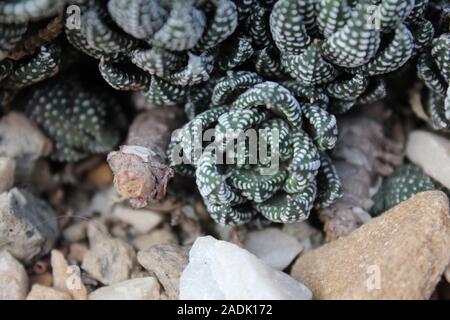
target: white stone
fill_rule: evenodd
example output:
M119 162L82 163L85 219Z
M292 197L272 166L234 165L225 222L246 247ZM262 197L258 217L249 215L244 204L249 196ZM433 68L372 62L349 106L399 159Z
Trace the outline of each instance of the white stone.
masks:
M245 249L252 253L272 267L279 270L285 269L295 258L302 250L302 245L293 237L276 228L267 228L262 230L250 232L243 244Z
M135 228L139 233L143 234L147 233L153 229L161 223L162 219L161 215L153 211L144 209L138 210L119 205L114 208L113 212L113 216Z
M432 133L425 131L418 130L410 133L406 149L406 155L412 162L418 165L430 176L444 185L445 187L450 188L450 141L447 139Z
M183 272L180 279L180 299L234 299L238 300L259 299L275 300L282 299L312 299L311 291L288 275L270 267L248 251L228 242L217 240L210 236L197 238L191 249L189 256L189 263Z
M0 157L0 192L4 192L10 189L14 184L14 177L16 165L16 163L14 159L7 157Z
M143 278L137 278L118 283L113 285L109 286L102 287L92 292L89 296L89 300L156 300L160 299L160 286L157 280L153 277L147 277Z
M21 263L16 260L7 250L2 250L0 253L0 300L21 300L25 299L28 292L28 277L26 272L24 268Z

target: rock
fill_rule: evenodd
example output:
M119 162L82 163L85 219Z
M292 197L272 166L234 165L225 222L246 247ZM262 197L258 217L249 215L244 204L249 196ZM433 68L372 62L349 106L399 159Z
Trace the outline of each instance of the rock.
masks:
M159 229L151 231L149 234L140 235L133 239L132 243L136 249L145 251L156 245L165 244L177 244L178 240L176 236L171 232L165 229Z
M69 248L69 252L68 259L70 259L76 261L77 263L81 263L84 257L85 253L89 250L87 246L85 244L79 243L71 243Z
M26 300L72 300L72 299L71 295L66 292L61 291L54 288L43 286L39 284L34 284L32 287L30 292L26 298Z
M304 252L305 252L318 247L323 243L324 239L323 233L318 229L311 226L311 224L306 221L301 221L303 222L290 223L283 225L282 230L285 233L296 238L302 246Z
M137 278L118 283L110 286L106 286L96 290L92 292L89 296L89 300L160 300L160 286L157 280L153 277L146 277L144 278Z
M279 228L267 228L262 230L249 232L246 239L243 243L245 249L252 253L257 257L262 260L270 266L276 269L281 270L285 269L295 258L302 250L302 247L298 241L293 237L284 233Z
M25 299L28 292L28 287L29 283L27 274L24 268L21 263L16 260L7 250L2 250L0 253L0 300L21 300Z
M90 246L90 250L86 252L83 259L82 268L88 272L92 277L104 284L109 285L128 280L135 261L135 253L132 247L121 239L113 238L109 235L105 226L96 220L92 220L88 226L88 237Z
M162 219L161 215L153 211L149 210L142 209L138 210L125 207L126 206L119 205L114 208L113 212L113 216L135 228L139 233L143 234L147 233L153 229L161 223Z
M87 300L87 290L82 281L81 282L80 271L78 266L70 266L66 260L61 252L57 250L51 250L51 263L53 275L53 287L61 291L66 292L70 294L74 300Z
M26 191L14 188L7 192L0 194L0 246L5 246L11 254L24 263L29 263L43 255L48 253L53 246L59 234L59 230L57 220L55 214L49 205L45 202L37 198L30 193Z
M84 221L73 224L64 229L63 234L64 239L71 243L74 242L80 241L85 239L87 235L87 229L88 221L84 220Z
M119 196L114 187L112 187L96 192L92 198L90 205L84 211L79 214L85 216L90 216L94 213L106 214L110 213L115 203L115 201Z
M113 176L108 164L104 163L90 171L87 177L87 180L93 185L97 188L102 189L106 188L111 185L112 185L113 181Z
M421 167L429 176L443 184L445 187L450 188L450 167L448 164L450 161L450 141L447 139L435 134L425 131L418 130L410 133L406 148L406 155L411 161Z
M0 119L0 156L5 156L14 159L16 162L16 174L19 179L26 178L32 171L36 160L43 156L46 156L50 154L52 147L51 141L40 131L36 124L27 118L24 114L17 112L9 112L8 114Z
M169 244L165 244L163 245L157 245L146 251L139 251L137 257L139 263L147 270L154 273L161 284L162 284L169 299L179 299L179 280L182 272L188 262L187 253L186 249L177 245Z
M398 205L354 231L350 235L324 245L299 257L292 268L291 275L308 286L313 292L315 298L322 299L429 299L450 260L450 234L449 203L444 193L435 191L420 193Z
M30 280L31 285L38 284L42 285L43 286L52 287L53 285L53 277L51 273L50 272L46 272L42 274L37 274L31 277Z
M181 275L180 284L180 299L227 299L244 300L251 299L258 300L295 299L311 299L312 294L309 289L286 274L273 269L249 252L231 243L214 239L212 236L198 238L193 245L189 255L189 263Z
M2 193L10 189L14 184L14 176L16 164L15 160L11 158L7 157L0 157L0 193Z

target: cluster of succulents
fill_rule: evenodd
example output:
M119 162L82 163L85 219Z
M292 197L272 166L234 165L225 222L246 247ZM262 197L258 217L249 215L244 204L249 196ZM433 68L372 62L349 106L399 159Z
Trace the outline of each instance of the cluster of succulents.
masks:
M429 120L430 125L435 129L440 130L446 130L450 129L450 6L447 1L445 10L444 8L446 1L438 6L437 10L439 19L437 18L435 36L431 43L420 53L417 63L417 72L418 78L422 80L424 85L421 96L422 104L424 110Z
M248 222L260 213L266 219L276 222L293 222L306 218L314 205L318 207L327 206L340 196L340 183L326 151L333 148L337 139L336 118L317 104L309 104L301 95L297 99L291 91L276 82L266 81L256 73L245 71L229 71L227 75L218 79L213 89L210 103L212 107L196 116L174 135L169 153L169 157L174 166L180 173L194 176L200 192L213 219L220 223L229 224L236 224ZM214 129L214 141L194 147L197 138L202 139L204 131ZM254 129L255 136L253 140L246 135L248 129ZM261 154L260 148L266 148L267 158Z
M425 83L424 106L436 128L450 127L449 61L450 37L442 18L449 8L439 0L118 0L8 0L0 2L0 102L4 108L26 88L30 98L22 106L54 142L53 160L77 161L91 154L108 152L118 144L125 124L120 107L105 89L90 88L76 76L70 76L67 70L75 53L91 58L98 67L97 72L114 90L140 92L151 105L184 105L189 121L173 139L169 157L173 161L173 146L179 143L192 163L173 166L181 173L194 176L198 187L213 218L222 223L243 223L261 215L274 222L292 222L306 218L313 207L327 206L340 195L340 183L327 152L335 146L338 130L335 115L346 112L356 105L373 103L386 95L386 76L409 64L417 64L418 75ZM243 148L243 153L227 150L226 130L268 129L269 135L257 137L269 141L271 129L280 132L277 154L280 159L280 170L271 175L261 174L270 163L249 163L249 143L236 146ZM217 140L201 145L202 156L194 155L193 137L212 128ZM215 165L214 160L221 155L237 160L236 164ZM429 14L430 6L440 14Z

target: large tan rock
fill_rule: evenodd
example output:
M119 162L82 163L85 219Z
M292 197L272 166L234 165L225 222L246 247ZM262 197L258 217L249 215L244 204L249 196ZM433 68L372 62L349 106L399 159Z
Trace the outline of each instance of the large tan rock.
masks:
M450 260L450 235L449 202L444 193L437 191L422 192L400 204L356 230L348 236L327 244L298 258L292 269L291 275L311 289L316 299L429 299Z

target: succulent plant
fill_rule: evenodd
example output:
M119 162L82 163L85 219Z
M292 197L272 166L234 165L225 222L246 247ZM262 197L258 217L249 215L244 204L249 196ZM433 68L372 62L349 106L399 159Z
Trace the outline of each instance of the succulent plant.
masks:
M418 167L411 164L405 164L397 167L392 174L385 178L377 193L373 197L374 204L371 210L371 215L378 215L393 207L399 203L408 199L419 192L438 189L444 189L441 185L433 180Z
M44 132L53 142L53 150L50 158L59 161L77 161L91 154L100 153L106 153L115 147L119 142L122 130L126 127L126 119L115 99L103 91L98 92L93 88L87 88L79 79L67 76L46 81L35 86L30 95L24 102L24 108L29 116L42 128Z
M55 143L53 158L62 161L76 161L92 153L109 151L117 144L123 125L117 103L111 99L105 89L88 88L77 79L64 73L56 80L50 79L66 67L75 51L98 64L97 73L115 90L140 92L149 105L183 106L190 121L182 129L183 134L174 137L171 146L182 144L183 155L194 161L174 167L181 173L195 176L198 187L212 216L222 223L243 223L259 215L276 222L291 222L307 217L312 207L327 207L340 193L339 179L326 152L334 147L337 137L336 114L347 112L356 105L373 103L385 97L388 90L385 78L408 64L417 66L419 77L426 83L422 97L426 111L436 128L450 127L449 51L449 42L445 2L436 0L179 0L8 0L0 3L0 104L6 106L25 89L32 98L25 104L28 111ZM270 163L249 163L254 145L242 142L229 151L226 138L228 130L256 129L260 141L266 141L280 158L280 170L272 174L263 175ZM217 140L202 144L198 155L192 137L212 128ZM72 17L64 9L76 3L80 14L78 28L69 23ZM219 154L237 161L232 165L214 163ZM279 142L270 144L275 128L280 133ZM61 34L63 15L66 20Z
M240 71L235 72L229 71L227 75L218 79L212 91L211 100L212 108L197 115L190 121L173 137L169 157L175 169L181 173L195 176L197 186L213 219L219 223L228 224L238 224L250 222L258 213L270 221L279 222L294 222L307 218L313 206L326 206L340 196L340 183L332 164L325 152L335 146L337 135L336 118L317 104L300 104L291 91L276 82L265 81L255 73ZM196 146L195 140L203 135L209 129L213 129L215 138L214 142ZM264 148L265 144L269 146L267 158L262 157L257 148ZM256 141L245 137L249 129L254 129ZM279 167L273 167L279 159ZM224 157L226 162L220 162ZM277 135L278 142L273 135ZM178 161L180 157L184 162Z

